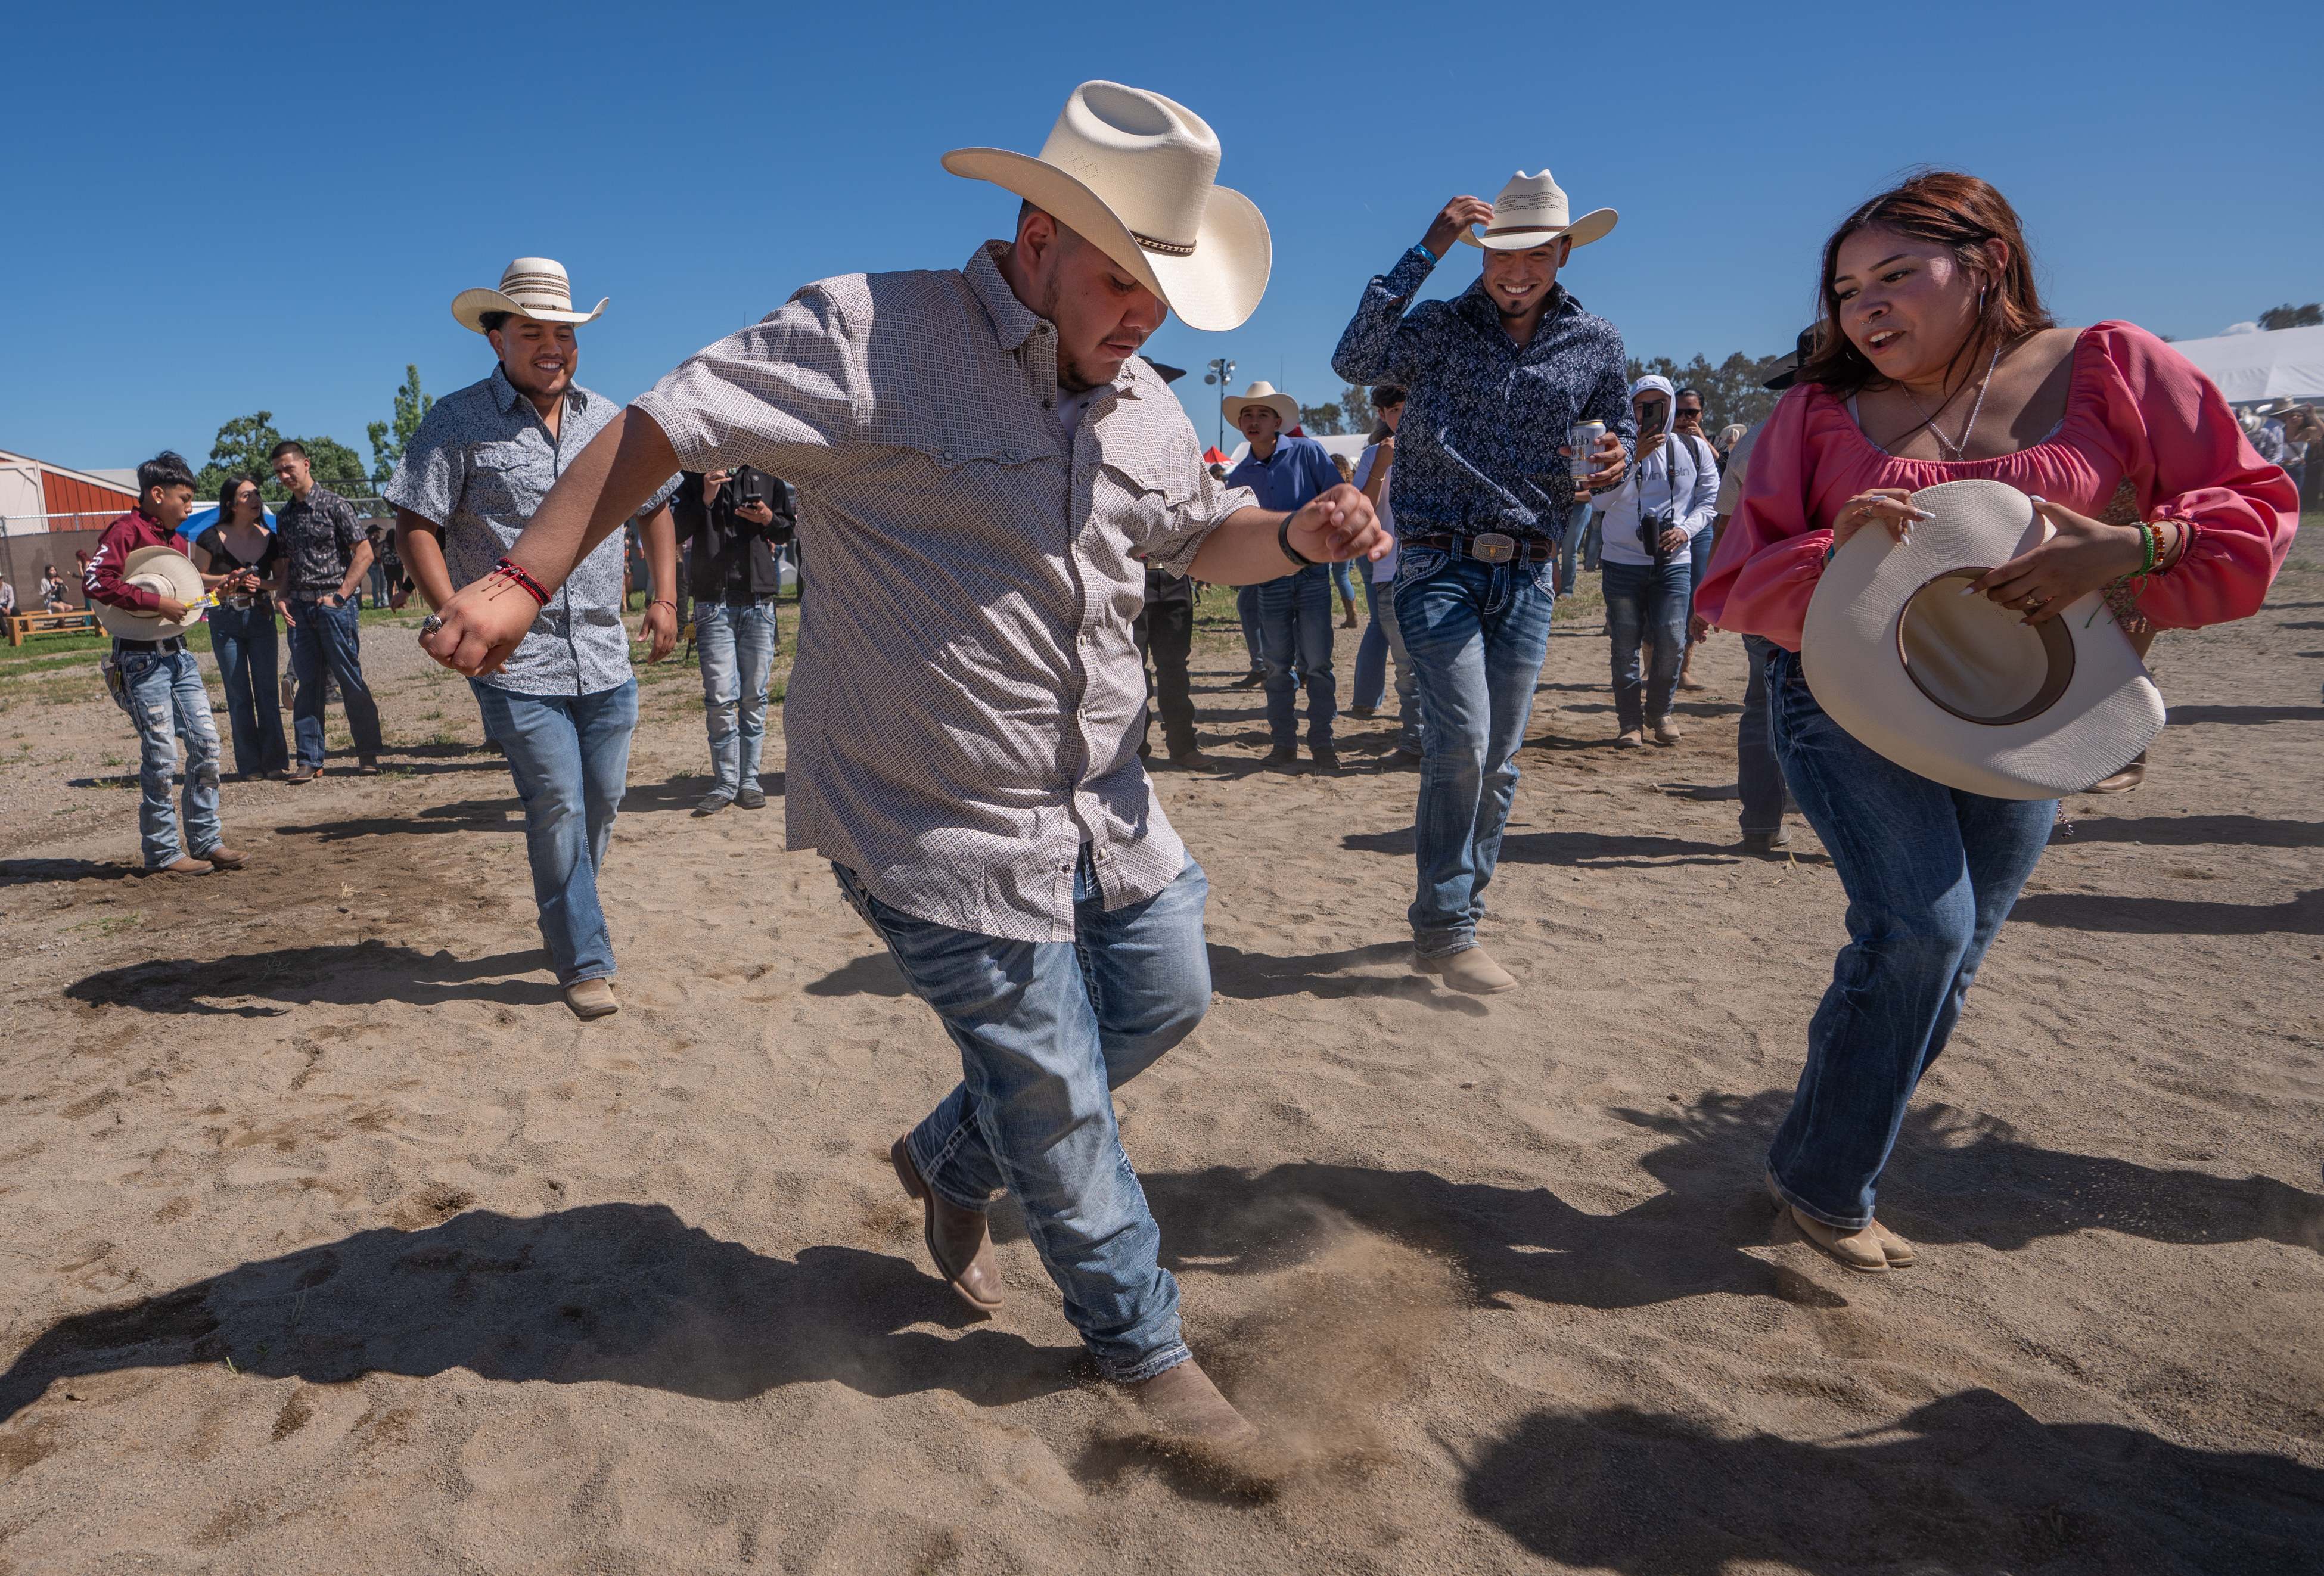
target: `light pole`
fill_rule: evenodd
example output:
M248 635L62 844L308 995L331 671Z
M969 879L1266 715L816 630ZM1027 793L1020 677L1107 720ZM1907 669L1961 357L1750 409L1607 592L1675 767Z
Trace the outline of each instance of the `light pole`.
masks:
M1232 360L1222 357L1213 359L1207 364L1211 370L1204 377L1205 383L1218 385L1222 401L1218 427L1218 440L1216 447L1223 453L1223 416L1224 401L1228 395L1228 386L1237 365Z

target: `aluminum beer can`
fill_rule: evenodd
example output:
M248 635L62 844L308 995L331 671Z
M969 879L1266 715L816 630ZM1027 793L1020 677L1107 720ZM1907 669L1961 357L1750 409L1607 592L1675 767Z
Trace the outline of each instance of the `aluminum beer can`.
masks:
M1570 475L1576 479L1588 476L1597 469L1597 464L1591 456L1597 446L1606 437L1608 429L1605 423L1597 421L1573 423L1569 429L1568 446L1572 451L1570 462Z

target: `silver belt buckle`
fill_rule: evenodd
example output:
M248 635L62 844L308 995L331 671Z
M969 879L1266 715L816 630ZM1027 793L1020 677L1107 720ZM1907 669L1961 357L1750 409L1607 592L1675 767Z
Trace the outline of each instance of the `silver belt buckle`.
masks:
M1517 545L1515 539L1503 533L1480 533L1471 539L1470 555L1481 561L1493 564L1506 563L1514 557Z

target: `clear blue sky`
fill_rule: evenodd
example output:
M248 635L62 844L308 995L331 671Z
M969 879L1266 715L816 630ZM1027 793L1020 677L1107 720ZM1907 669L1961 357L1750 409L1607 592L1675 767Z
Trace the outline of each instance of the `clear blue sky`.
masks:
M173 446L200 465L222 420L264 407L285 433L327 433L360 452L409 362L439 395L488 372L488 348L448 316L449 299L523 253L561 258L583 297L613 303L583 335L582 382L626 401L693 349L772 310L802 281L849 271L956 265L1013 221L1014 198L941 171L941 152L979 143L1037 152L1068 90L1093 76L1153 88L1196 108L1222 137L1222 181L1252 196L1272 226L1276 264L1265 303L1243 328L1221 336L1166 325L1148 350L1192 369L1222 353L1312 403L1338 397L1327 358L1367 276L1388 267L1452 194L1493 195L1514 170L1550 166L1578 207L1618 207L1616 232L1576 254L1567 282L1642 355L1784 349L1812 308L1816 251L1831 221L1909 164L1952 164L1994 180L2026 216L2054 310L2069 323L2124 317L2179 338L2210 334L2280 302L2324 299L2324 221L2303 153L2257 140L2264 128L2314 121L2316 44L2282 6L1961 3L1946 6L1284 7L853 5L27 5L11 29L0 447L73 465L122 466ZM1437 271L1431 294L1465 288L1478 265L1464 247ZM1207 439L1212 409L1193 378L1177 385Z

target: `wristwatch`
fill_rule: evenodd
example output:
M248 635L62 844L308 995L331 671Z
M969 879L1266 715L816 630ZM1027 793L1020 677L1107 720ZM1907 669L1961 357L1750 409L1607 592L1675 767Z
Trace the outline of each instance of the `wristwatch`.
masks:
M1307 558L1290 545L1288 539L1288 529L1293 514L1287 512L1278 525L1278 548L1285 556L1299 567L1314 567L1316 561Z

